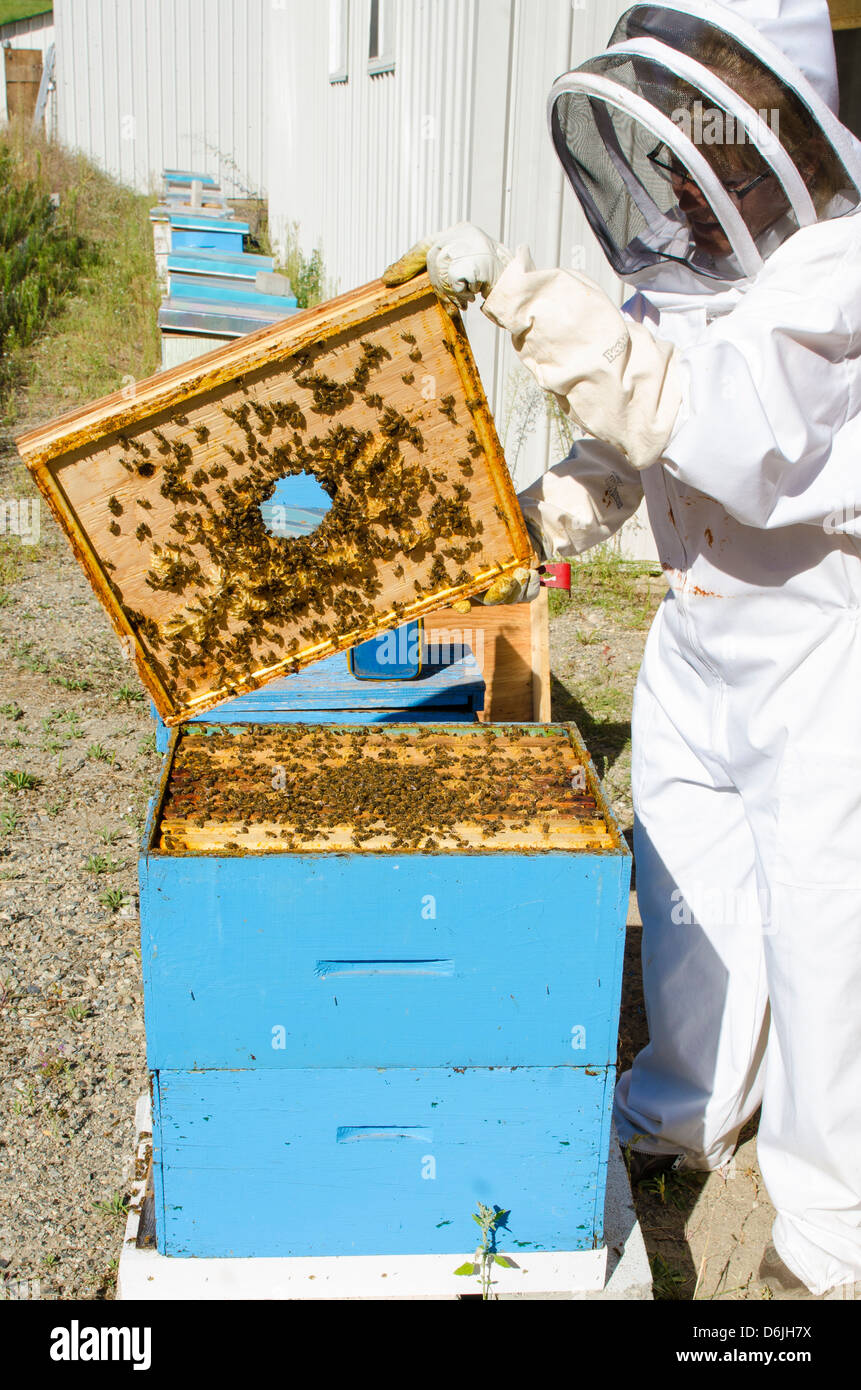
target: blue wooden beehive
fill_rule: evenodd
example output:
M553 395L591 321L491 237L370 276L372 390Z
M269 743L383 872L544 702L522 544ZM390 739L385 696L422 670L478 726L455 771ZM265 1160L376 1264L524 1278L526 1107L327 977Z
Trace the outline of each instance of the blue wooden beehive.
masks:
M359 680L349 669L347 655L341 653L323 660L308 669L274 681L189 721L193 724L263 724L288 722L321 723L385 723L410 721L474 722L484 705L485 687L479 666L468 649L454 647L445 653L446 660L427 662L414 680L395 679ZM170 732L152 706L158 752L165 752L169 746Z
M171 212L168 219L171 231L171 250L179 250L183 248L196 248L218 250L233 254L241 253L243 249L243 237L249 234L250 228L248 224L231 217L208 216L203 213L180 214Z
M630 858L581 742L571 726L440 726L206 726L174 732L147 826L140 868L142 943L149 1065L152 1072L155 1211L159 1251L174 1256L278 1256L461 1253L473 1244L470 1216L478 1201L510 1210L504 1243L522 1249L577 1251L600 1245ZM418 829L415 843L391 809L393 786ZM485 797L482 778L490 767L496 781Z

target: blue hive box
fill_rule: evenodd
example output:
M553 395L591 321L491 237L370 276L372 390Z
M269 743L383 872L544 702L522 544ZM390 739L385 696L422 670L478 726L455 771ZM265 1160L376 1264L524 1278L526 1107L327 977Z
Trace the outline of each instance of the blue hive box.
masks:
M142 949L149 1063L153 1093L154 1199L158 1249L173 1256L260 1256L454 1254L473 1249L476 1202L510 1210L503 1248L577 1252L600 1246L630 858L579 737L571 727L460 724L386 726L187 726L172 734L159 791L151 806L140 865ZM351 772L369 759L395 768L425 839L408 847ZM474 789L479 762L493 756L513 789L428 832L437 783ZM364 798L351 825L342 825L321 791L321 830L303 801L304 777L331 762L340 794ZM209 801L210 793L243 806L240 818ZM284 795L285 824L273 824L272 797ZM434 756L443 770L418 772Z
M293 675L279 679L189 721L194 724L258 724L292 722L317 723L385 723L409 721L474 722L484 706L485 686L481 670L468 648L429 648L432 659L424 661L416 679L360 679L351 671L347 655L341 652ZM156 727L156 745L159 752L167 751L170 732L151 705ZM396 633L372 639L364 647L398 637Z

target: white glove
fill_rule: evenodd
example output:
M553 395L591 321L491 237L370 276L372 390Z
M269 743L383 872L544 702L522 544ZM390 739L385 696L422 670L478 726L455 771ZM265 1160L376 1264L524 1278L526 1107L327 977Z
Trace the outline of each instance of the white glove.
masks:
M462 310L473 301L479 292L485 297L490 293L506 267L513 258L510 251L473 224L463 221L441 233L434 239L427 252L427 269L432 283L439 296L453 300Z
M383 280L388 286L404 283L426 268L434 288L441 297L449 300L462 309L474 301L477 293L487 296L512 258L512 253L473 224L463 221L442 232L418 242L402 257L383 273Z

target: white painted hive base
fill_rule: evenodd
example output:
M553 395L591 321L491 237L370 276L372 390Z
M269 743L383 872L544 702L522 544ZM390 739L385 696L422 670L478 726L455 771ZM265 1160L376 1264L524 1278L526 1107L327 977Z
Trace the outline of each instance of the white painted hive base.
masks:
M356 1256L295 1258L175 1258L136 1245L146 1178L135 1184L119 1265L116 1298L163 1300L453 1300L479 1291L478 1279L454 1275L454 1269L470 1255ZM594 1251L516 1253L517 1268L493 1267L493 1296L502 1299L626 1299L640 1300L652 1298L649 1263L633 1207L624 1165L614 1135L611 1144L605 1211L606 1246ZM146 1173L151 1149L150 1098L142 1096L136 1108L137 1171Z

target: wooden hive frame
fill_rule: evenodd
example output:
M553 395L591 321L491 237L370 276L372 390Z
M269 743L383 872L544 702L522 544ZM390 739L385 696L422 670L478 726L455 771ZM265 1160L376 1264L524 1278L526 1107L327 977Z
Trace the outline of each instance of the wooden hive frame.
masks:
M148 854L254 854L624 852L624 842L579 734L574 725L468 725L208 726L204 724L173 733L152 817ZM414 784L412 806L399 789ZM314 794L314 808L308 806L309 788ZM359 796L362 809L351 806Z
M531 548L462 323L441 306L426 275L392 290L376 282L149 379L18 437L17 445L119 635L130 644L140 675L165 723L172 725L405 621L485 590L494 579L529 561ZM327 469L334 504L319 528L320 538L334 513L350 517L351 530L337 534L333 520L326 546L302 570L297 557L309 555L305 537L286 539L267 534L257 511L280 476ZM243 528L231 534L227 522L240 508ZM372 538L371 554L355 536Z

